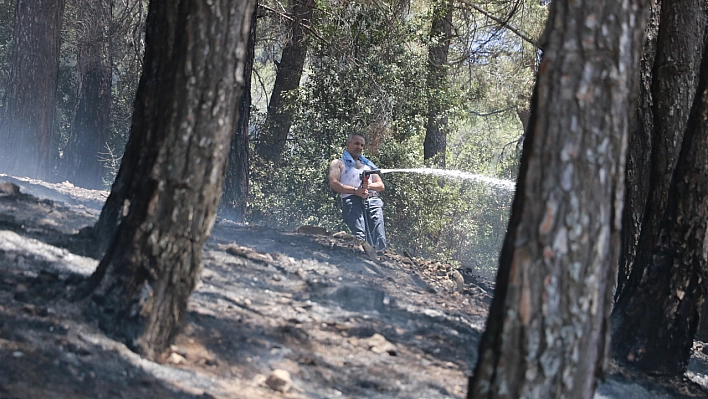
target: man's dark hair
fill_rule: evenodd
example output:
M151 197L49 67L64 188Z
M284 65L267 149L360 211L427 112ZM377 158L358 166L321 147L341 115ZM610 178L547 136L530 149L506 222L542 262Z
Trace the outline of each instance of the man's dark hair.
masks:
M354 137L361 137L366 143L366 139L364 135L360 133L353 133L348 136L347 142L351 142L352 141Z

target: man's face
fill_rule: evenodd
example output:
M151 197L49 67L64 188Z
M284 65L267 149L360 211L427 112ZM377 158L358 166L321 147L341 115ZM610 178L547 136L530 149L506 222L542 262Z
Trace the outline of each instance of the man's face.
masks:
M351 140L346 142L346 147L348 151L355 159L359 157L362 153L365 145L365 141L363 137L354 135Z

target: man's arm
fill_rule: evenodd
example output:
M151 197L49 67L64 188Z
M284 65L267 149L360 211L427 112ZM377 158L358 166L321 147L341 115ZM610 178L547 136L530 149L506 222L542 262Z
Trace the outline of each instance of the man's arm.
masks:
M383 181L378 174L373 174L370 176L371 180L368 185L368 190L373 190L377 192L382 192L385 188Z
M341 174L344 164L339 158L331 162L329 172L329 185L332 190L338 193L343 194L354 194L360 197L365 198L368 194L368 190L364 188L356 187L345 185L340 182Z

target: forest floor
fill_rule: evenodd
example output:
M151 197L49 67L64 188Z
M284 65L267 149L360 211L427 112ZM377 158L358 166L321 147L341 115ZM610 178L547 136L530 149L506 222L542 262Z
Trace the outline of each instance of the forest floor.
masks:
M399 398L403 399L464 398L494 288L493 282L440 263L387 251L382 255L369 254L347 234L317 235L315 229L287 232L254 226L244 226L219 218L204 252L204 270L190 302L185 326L160 362L148 362L105 334L82 315L82 303L70 300L77 281L87 278L99 262L87 256L88 227L96 221L108 193L59 184L15 178L0 174L0 186L0 399L51 398ZM671 381L650 378L614 366L594 397L598 398L708 398L708 356L697 341L687 377Z

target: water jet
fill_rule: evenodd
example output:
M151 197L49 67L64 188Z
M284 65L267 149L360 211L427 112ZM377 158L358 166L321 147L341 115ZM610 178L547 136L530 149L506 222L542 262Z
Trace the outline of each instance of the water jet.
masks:
M509 191L515 191L515 181L496 178L488 176L456 170L437 169L429 168L414 168L412 169L379 169L380 173L383 174L398 172L403 173L414 173L461 179L465 179L474 180L492 185L493 186L505 189Z

